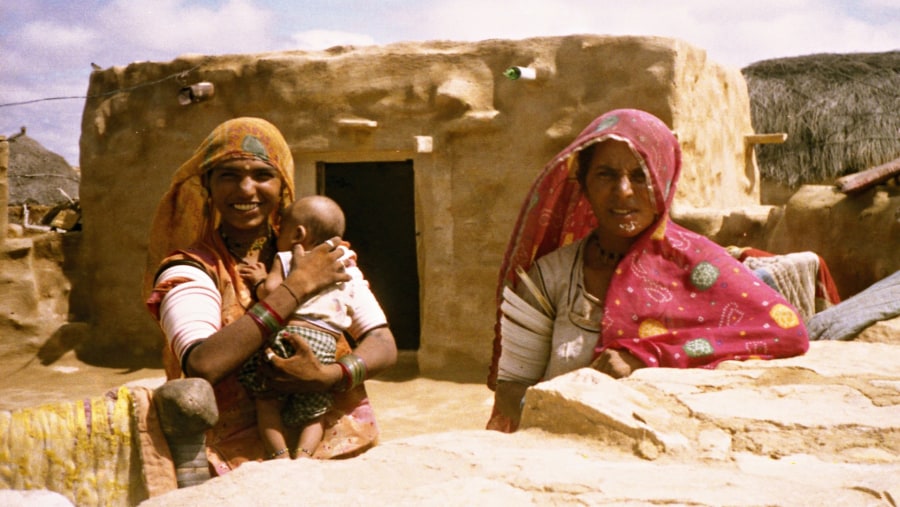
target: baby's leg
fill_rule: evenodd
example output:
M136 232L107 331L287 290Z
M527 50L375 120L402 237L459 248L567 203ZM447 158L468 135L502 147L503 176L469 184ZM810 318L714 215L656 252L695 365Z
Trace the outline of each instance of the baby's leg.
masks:
M307 425L303 427L299 439L296 455L297 458L303 458L312 457L316 449L323 438L324 434L324 418L320 416L310 421Z
M255 402L257 414L257 420L260 436L266 448L266 459L289 459L290 457L284 433L284 426L282 421L281 412L283 401L276 398L257 398Z

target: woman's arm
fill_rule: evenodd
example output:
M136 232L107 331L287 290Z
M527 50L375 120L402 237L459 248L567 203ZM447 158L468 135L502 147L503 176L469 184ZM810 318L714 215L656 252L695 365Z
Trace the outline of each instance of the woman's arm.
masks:
M236 369L268 340L270 333L264 333L248 313L241 317L191 348L185 361L185 375L201 377L214 384ZM317 246L306 255L295 255L292 264L293 270L285 280L262 301L279 316L285 318L300 304L324 288L338 282L348 281L350 277L344 272L342 263L337 262L342 253L325 244ZM339 238L335 238L335 243L339 243Z
M270 380L269 384L277 391L288 393L319 392L339 389L346 381L342 367L337 363L323 364L319 362L306 341L295 335L291 334L284 337L295 349L295 354L287 359L270 353L270 366L263 365ZM396 364L397 354L395 341L390 329L385 326L370 330L352 353L362 359L366 366L366 378L371 378L388 369Z
M495 392L494 408L511 421L511 429L515 429L519 427L525 393L530 386L519 382L504 380L498 380Z
M547 297L537 264L535 264L529 274L519 273L522 282L517 293L507 288L503 292L503 301L500 308L503 314L500 321L501 351L497 365L497 383L495 389L494 412L491 422L500 422L501 418L496 418L497 412L509 421L499 428L503 431L514 431L519 426L526 389L541 380L546 370L549 359L554 322L547 314L554 315L555 310ZM525 280L533 284L531 289L525 287ZM538 310L546 305L550 310ZM538 298L543 299L546 303L540 304Z
M395 338L390 329L386 326L382 326L371 330L362 337L357 348L353 352L365 362L368 375L367 378L372 378L394 366L397 360L397 350Z

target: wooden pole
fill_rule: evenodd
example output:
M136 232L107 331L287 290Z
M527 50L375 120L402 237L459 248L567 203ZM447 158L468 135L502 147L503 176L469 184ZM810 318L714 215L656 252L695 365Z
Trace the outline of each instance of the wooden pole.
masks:
M787 138L787 133L769 133L767 134L749 134L744 136L745 143L748 145L763 144L780 144L785 142Z
M900 178L900 157L884 164L856 173L845 176L837 179L836 184L838 190L844 193L851 193L863 190L888 181L892 178Z

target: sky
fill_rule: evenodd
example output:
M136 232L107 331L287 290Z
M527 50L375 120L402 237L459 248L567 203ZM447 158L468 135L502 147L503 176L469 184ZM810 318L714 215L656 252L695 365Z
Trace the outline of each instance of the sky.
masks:
M383 45L402 41L511 39L578 34L651 35L681 39L707 51L708 59L739 69L759 60L822 53L878 52L900 50L900 0L377 0L0 0L0 135L12 136L25 125L29 136L77 167L81 117L93 64L106 68L142 61L169 62L180 55L192 53L210 55L291 50L316 50L338 45Z

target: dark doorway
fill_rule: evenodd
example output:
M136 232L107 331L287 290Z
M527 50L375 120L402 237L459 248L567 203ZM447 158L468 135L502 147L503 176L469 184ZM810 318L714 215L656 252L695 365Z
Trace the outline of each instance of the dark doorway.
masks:
M359 265L386 314L399 349L416 351L419 346L420 319L419 314L419 285L417 264L413 168L412 160L401 162L325 163L318 164L318 192L335 200L343 209L347 223L346 239L359 256Z

